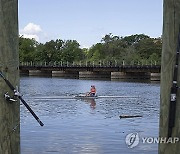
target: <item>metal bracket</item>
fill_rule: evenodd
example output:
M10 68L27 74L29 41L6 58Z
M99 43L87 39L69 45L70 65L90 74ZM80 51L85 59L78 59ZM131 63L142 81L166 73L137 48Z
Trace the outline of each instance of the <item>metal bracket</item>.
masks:
M172 101L176 101L176 94L171 94L171 96L170 100Z
M22 97L22 96L18 90L18 86L17 85L15 90L14 88L14 96L18 97Z
M6 101L7 100L9 102L15 102L18 101L14 99L9 96L8 92L7 91L4 95Z

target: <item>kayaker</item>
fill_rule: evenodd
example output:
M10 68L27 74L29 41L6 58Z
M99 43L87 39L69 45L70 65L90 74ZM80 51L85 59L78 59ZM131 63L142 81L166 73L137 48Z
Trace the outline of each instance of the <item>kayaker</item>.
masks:
M96 94L96 89L94 85L91 85L90 94L90 96L95 96Z
M96 89L94 85L91 85L90 93L89 91L88 93L87 91L86 96L96 96Z

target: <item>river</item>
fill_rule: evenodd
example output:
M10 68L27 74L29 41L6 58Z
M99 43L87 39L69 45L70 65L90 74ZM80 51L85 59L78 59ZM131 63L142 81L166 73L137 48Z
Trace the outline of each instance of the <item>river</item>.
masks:
M21 153L26 154L104 154L158 154L158 143L143 143L142 138L149 137L157 137L159 132L159 116L160 94L160 85L156 83L124 82L116 81L66 79L59 78L31 77L21 77L20 83L22 96L28 103L44 124L42 128L21 103ZM80 99L39 100L33 99L33 97L70 96L89 91L91 84L96 85L98 95L107 96L107 95L122 96L138 96L138 98L110 98L90 99L86 100ZM128 133L138 133L139 143L136 147L126 143ZM118 117L121 115L140 115L143 117L121 119Z

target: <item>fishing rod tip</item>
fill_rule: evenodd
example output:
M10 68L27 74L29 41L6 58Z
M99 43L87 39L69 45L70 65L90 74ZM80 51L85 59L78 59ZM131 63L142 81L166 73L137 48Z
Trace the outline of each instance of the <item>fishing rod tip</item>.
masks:
M44 124L39 120L41 119L37 119L37 120L40 125L40 126L44 126Z
M39 124L42 126L44 126L44 125L40 120Z

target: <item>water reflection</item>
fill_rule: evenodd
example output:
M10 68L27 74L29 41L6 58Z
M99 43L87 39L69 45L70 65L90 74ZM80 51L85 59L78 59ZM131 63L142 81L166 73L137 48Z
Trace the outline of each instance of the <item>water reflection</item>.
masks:
M93 108L93 111L96 107L96 102L94 98L83 98L82 101L89 103L92 110Z
M90 102L90 106L93 110L94 109L96 108L96 104L95 99L91 99Z

